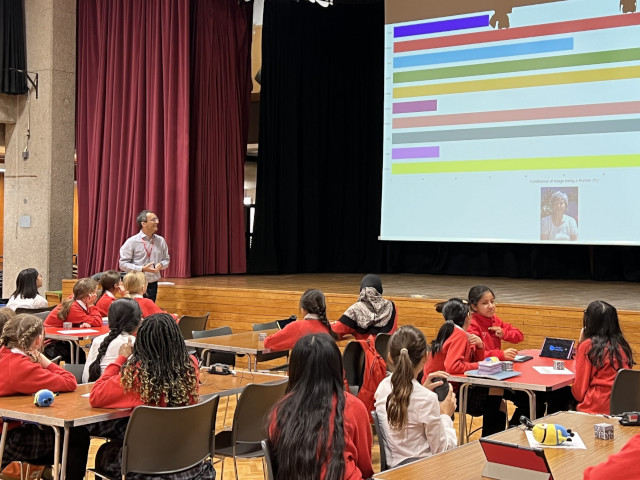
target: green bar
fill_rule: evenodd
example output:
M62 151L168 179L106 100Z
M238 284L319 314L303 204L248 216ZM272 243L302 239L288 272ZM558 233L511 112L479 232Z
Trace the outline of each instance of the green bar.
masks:
M628 154L626 155L607 155L585 156L557 157L521 158L480 160L451 161L392 163L392 175L415 174L451 173L536 170L574 169L599 168L640 167L640 154Z
M449 67L393 73L394 83L412 82L493 74L528 71L555 68L559 68L612 63L640 60L640 48L624 49L576 54L562 55L528 59Z

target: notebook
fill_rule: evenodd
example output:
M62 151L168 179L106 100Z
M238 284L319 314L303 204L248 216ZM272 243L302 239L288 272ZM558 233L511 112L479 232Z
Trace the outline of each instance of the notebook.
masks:
M554 480L543 449L495 441L487 438L480 438L480 443L486 458L487 462L482 474L483 476L500 480L514 479L523 480Z

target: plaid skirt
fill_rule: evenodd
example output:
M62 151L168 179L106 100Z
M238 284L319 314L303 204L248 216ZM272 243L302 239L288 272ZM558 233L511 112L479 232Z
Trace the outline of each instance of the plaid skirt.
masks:
M7 438L2 461L2 469L12 461L27 461L30 463L38 465L49 465L53 464L53 459L55 439L54 433L52 427L43 427L32 424L23 424L7 432Z
M113 477L121 478L121 471L122 445L121 441L112 441L101 445L96 454L95 463L97 471ZM206 461L189 469L171 474L153 475L148 475L133 473L127 474L126 478L132 480L157 480L161 478L164 480L194 480L198 479L209 480L214 480L216 476L216 472L210 462Z

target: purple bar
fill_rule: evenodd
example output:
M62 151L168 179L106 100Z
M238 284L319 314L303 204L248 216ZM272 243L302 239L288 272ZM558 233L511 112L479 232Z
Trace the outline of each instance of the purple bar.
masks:
M489 14L479 15L459 18L419 23L394 27L394 38L435 33L455 31L489 26Z
M393 104L393 114L408 113L416 112L437 111L437 100L422 100L424 101L402 102Z
M424 147L402 148L396 148L392 149L392 159L405 159L428 158L439 158L439 146L433 146L431 147Z

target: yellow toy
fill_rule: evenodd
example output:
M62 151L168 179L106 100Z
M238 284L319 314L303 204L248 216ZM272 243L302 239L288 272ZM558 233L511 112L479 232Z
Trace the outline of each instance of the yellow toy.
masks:
M538 442L545 445L559 445L567 441L572 441L571 437L575 434L570 429L566 429L562 426L557 424L549 424L541 423L533 426L532 431L534 439Z

